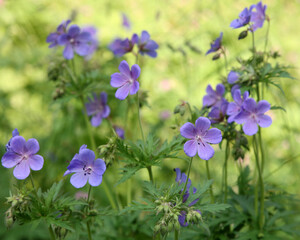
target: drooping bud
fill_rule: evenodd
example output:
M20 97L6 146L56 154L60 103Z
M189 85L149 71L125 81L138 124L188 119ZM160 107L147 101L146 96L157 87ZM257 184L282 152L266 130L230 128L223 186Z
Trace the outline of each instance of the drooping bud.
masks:
M248 34L248 31L246 30L244 31L243 31L239 34L238 39L239 40L246 38Z

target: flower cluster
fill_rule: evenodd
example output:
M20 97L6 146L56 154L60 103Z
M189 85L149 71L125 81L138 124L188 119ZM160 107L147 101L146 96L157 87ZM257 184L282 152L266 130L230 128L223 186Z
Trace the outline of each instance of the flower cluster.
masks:
M154 40L150 39L150 34L146 31L142 31L140 38L136 33L132 35L131 39L127 38L125 39L117 38L109 45L109 49L117 56L123 56L124 54L132 52L135 45L136 45L138 49L136 54L147 55L153 58L157 57L157 53L156 50L157 50L159 46L158 45Z
M27 141L21 135L20 137L17 129L16 129L12 132L13 137L9 141L6 146L6 152L3 156L1 160L2 164L5 168L10 168L15 167L13 172L14 176L18 179L26 179L30 173L30 169L37 171L43 168L44 160L42 156L37 154L39 150L39 144L37 140L32 138Z
M72 25L68 27L71 21L67 20L62 22L57 28L56 32L50 33L46 39L47 43L50 43L50 48L58 46L64 46L63 55L65 59L72 59L74 56L74 52L81 56L86 56L88 60L97 48L99 43L96 36L97 30L91 26L80 29L80 27L76 25Z

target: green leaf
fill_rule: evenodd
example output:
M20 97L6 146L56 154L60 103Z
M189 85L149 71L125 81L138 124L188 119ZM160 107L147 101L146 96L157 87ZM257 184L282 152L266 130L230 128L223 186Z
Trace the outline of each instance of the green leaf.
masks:
M199 206L199 210L202 212L206 212L205 211L212 213L215 213L223 211L226 209L231 207L231 205L227 204L222 204L224 203L220 204L216 203L217 204L210 204Z
M271 108L269 109L274 110L281 110L285 112L286 112L286 109L280 106L271 106Z

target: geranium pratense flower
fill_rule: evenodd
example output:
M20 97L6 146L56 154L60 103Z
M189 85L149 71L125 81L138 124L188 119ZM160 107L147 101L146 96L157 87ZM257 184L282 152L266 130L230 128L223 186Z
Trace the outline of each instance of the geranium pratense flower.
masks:
M252 5L249 9L247 8L244 9L239 15L239 19L236 19L231 22L230 27L235 28L235 29L238 28L242 27L248 24L249 24L251 17L253 7Z
M253 98L248 98L248 99L244 101L243 107L244 109L239 115L235 117L235 121L239 124L244 124L243 126L243 130L245 134L250 136L256 134L258 130L258 126L257 125L264 128L268 127L272 124L272 120L270 116L264 114L269 110L270 110L270 105L266 100L262 100L257 103L256 102Z
M79 153L82 151L82 150L87 149L87 145L82 145L79 150ZM78 153L76 153L70 162L71 162L75 159L77 159L79 154L78 155ZM63 176L65 176L73 172L70 172L72 171L67 170L66 171Z
M19 136L19 134L18 129L14 129L12 133L12 137L7 144L6 145L6 152L10 151L10 145L11 141L13 138L13 137L18 136Z
M83 56L85 56L89 54L90 45L89 45L92 38L91 39L91 34L88 32L82 32L78 26L76 25L71 25L67 33L61 34L63 35L59 36L58 41L59 45L61 45L65 46L65 48L63 52L63 56L68 60L73 58L74 56L74 50L78 55Z
M230 71L228 75L227 80L229 84L233 84L238 81L240 76L239 73L238 73L234 71Z
M244 102L248 97L249 95L248 91L245 91L242 98L241 93L240 89L239 89L232 91L232 95L234 102L229 103L227 110L227 115L229 115L228 122L229 123L233 122L238 115L244 110L243 106Z
M265 12L267 7L266 5L263 5L261 1L260 2L253 6L254 7L256 11L252 11L251 16L251 20L249 21L253 22L252 28L251 26L252 31L256 31L257 29L262 27L266 18Z
M119 138L120 137L121 139L125 139L125 132L123 128L116 126L114 126L114 130L115 130Z
M138 37L135 33L130 40L127 37L126 39L116 38L109 46L109 48L116 56L120 57L127 53L132 52L134 45L137 44L138 40Z
M197 152L201 159L208 160L213 157L214 153L214 149L208 143L215 144L220 143L222 139L222 135L220 130L216 128L209 129L211 124L210 120L204 117L200 117L196 120L195 127L192 123L188 122L183 125L180 130L181 135L186 138L191 139L184 144L184 151L187 156L191 157L195 156Z
M62 34L66 33L67 28L69 24L72 21L68 20L67 21L63 21L57 28L56 32L50 33L47 38L46 41L48 43L50 43L49 48L52 48L58 45L58 39Z
M222 46L222 42L223 32L221 32L219 37L210 44L211 46L211 47L206 53L206 55L210 54L210 53L218 51Z
M3 155L1 162L4 167L9 168L15 167L13 172L14 176L18 179L24 179L28 177L30 173L30 169L35 170L35 171L40 170L43 166L44 161L43 157L37 154L39 150L39 144L37 140L32 138L27 141L21 136L16 136L11 139L10 144L10 150Z
M206 89L207 96L206 94L203 98L203 106L205 107L209 107L213 106L216 107L220 107L224 100L223 95L224 97L225 89L225 88L223 84L219 84L216 86L216 90L215 92L211 86L212 85L208 85Z
M224 99L223 100L220 107L213 107L209 113L208 116L209 120L210 118L211 123L219 123L223 121L227 111L228 106L228 102Z
M87 181L88 181L91 186L97 186L101 184L102 180L102 176L106 170L106 166L104 161L101 159L96 159L95 161L95 154L92 150L86 149L82 149L76 157L76 158L72 159L69 166L68 165L68 170L74 174L71 176L70 181L73 186L77 188L80 188L86 185Z
M103 118L107 118L108 117L110 113L110 109L108 105L107 104L107 95L105 92L101 92L100 96L99 97L95 94L93 94L93 99L89 98L89 102L85 104L88 116L92 116L91 121L92 126L96 127L100 125L102 121Z
M138 43L139 53L142 55L146 54L147 55L153 58L157 57L157 53L156 51L159 47L157 43L153 40L150 39L150 34L146 31L142 31L141 36L139 39Z
M92 56L93 54L97 49L99 45L99 42L97 36L97 29L93 26L87 26L82 28L82 32L88 32L90 34L91 38L89 43L89 47L87 55L85 57L86 60L89 60Z
M186 182L187 181L187 177L185 173L181 173L180 169L179 168L175 168L174 170L176 173L176 179L174 180L180 184L182 184ZM186 215L187 215L186 211L181 211L179 216L178 217L178 221L182 227L184 227L188 226L188 223L186 221ZM191 185L191 181L192 180L188 179L187 188L185 193L184 193L182 202L185 203L188 199L190 194L189 191ZM199 198L197 198L188 205L190 207L196 204L199 200ZM193 189L193 194L195 194L197 190L194 186ZM198 210L196 210L197 212L201 214L202 213ZM183 192L183 189L182 190Z
M130 92L130 95L136 94L139 89L139 83L137 80L140 74L141 69L140 68L137 64L132 65L131 70L130 69L128 63L124 60L119 64L119 69L120 73L115 73L111 75L111 81L110 83L112 87L119 88L115 93L115 97L121 100L124 100L128 95Z

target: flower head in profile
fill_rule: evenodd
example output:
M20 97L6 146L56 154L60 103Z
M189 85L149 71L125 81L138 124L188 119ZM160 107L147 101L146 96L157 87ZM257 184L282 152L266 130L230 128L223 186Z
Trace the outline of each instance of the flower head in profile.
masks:
M220 130L216 128L209 129L211 124L210 120L204 117L199 117L196 121L194 126L192 123L188 122L183 125L180 130L181 135L186 138L191 139L184 144L184 151L187 156L192 157L198 154L201 159L208 160L214 156L214 150L210 144L219 144L222 140L222 135Z
M124 139L125 139L125 132L123 128L116 126L114 126L114 129L119 138Z
M5 168L10 168L14 167L13 175L18 179L24 179L28 177L30 173L30 169L36 171L42 169L44 161L43 157L37 154L39 150L39 144L37 140L32 138L27 141L21 136L14 136L10 141L10 147L9 151L4 154L1 160L2 164Z
M19 134L18 129L14 129L12 133L12 137L8 142L6 145L6 152L10 151L11 147L10 146L11 141L13 138L13 137L18 136L19 136Z
M239 73L238 73L234 71L230 71L227 77L227 80L229 84L233 84L238 81L240 76Z
M238 89L233 91L232 90L232 95L234 102L229 103L227 110L227 115L229 115L228 122L229 123L233 122L244 109L243 106L245 99L246 101L249 95L248 91L245 91L242 97L240 89Z
M95 161L95 153L91 150L87 149L83 149L79 151L79 154L74 157L67 168L69 171L69 173L75 173L71 176L70 180L71 184L76 188L80 188L86 185L87 181L92 186L97 186L101 184L102 180L102 176L106 170L106 166L104 161L101 159L96 159Z
M102 121L103 118L107 118L108 117L110 113L110 109L108 105L107 104L107 95L105 92L101 92L101 93L98 97L97 94L93 94L93 99L89 98L89 102L85 104L88 116L92 116L91 121L92 126L96 127L100 125Z
M270 116L264 114L269 110L270 110L270 105L266 100L262 100L257 103L256 102L253 98L248 98L248 99L244 101L243 108L244 109L239 115L235 117L235 122L239 124L244 124L243 126L243 130L245 134L250 136L256 134L258 130L258 125L263 128L269 127L272 123L272 120Z
M221 32L219 37L210 44L211 46L211 48L206 52L206 56L207 55L213 52L217 52L222 46L222 44L223 32Z
M119 57L120 57L127 53L132 52L134 45L137 44L138 40L138 36L135 34L134 34L131 39L131 40L127 38L125 39L117 38L108 46L109 48L113 53L115 55Z
M79 150L79 153L83 150L86 149L87 149L87 144L86 146L85 144L81 146ZM75 159L77 159L79 155L80 154L76 153L70 162L70 163ZM66 171L63 176L65 176L73 172L70 172L72 171L67 170Z
M212 124L213 123L219 123L223 121L226 115L227 110L228 106L228 104L227 100L223 99L223 100L220 107L213 107L210 112L209 111L208 117Z
M89 60L97 49L99 45L99 41L97 35L97 29L93 26L87 26L82 28L82 32L86 32L90 34L90 38L89 47L88 51L85 57L86 60Z
M230 25L230 27L234 28L235 29L242 27L248 24L249 24L251 17L253 7L252 5L249 9L247 8L246 8L239 14L239 18L232 21Z
M214 89L209 85L207 86L206 91L207 94L203 97L203 106L206 107L220 107L224 100L223 95L224 97L225 91L225 87L223 84L219 84L216 86L216 90L212 90Z
M174 170L176 173L176 177L175 181L179 183L184 185L187 180L187 177L185 173L181 173L181 171L179 168L175 168ZM178 220L181 226L184 227L188 226L188 222L186 220L187 212L185 211L181 211L179 217L178 215ZM188 199L190 195L190 190L189 192L192 183L190 179L188 179L188 181L186 191L183 196L183 198L182 202L185 203ZM190 207L196 204L199 200L199 198L197 198L188 205L188 207ZM194 195L197 191L197 190L194 186L193 188L193 193ZM194 210L197 212L201 214L202 213L198 210ZM183 191L183 190L184 189L180 190Z
M50 43L49 48L52 48L58 45L58 38L63 34L67 32L67 28L71 20L66 20L68 21L63 21L57 28L56 32L50 33L47 38L46 41L48 43Z
M139 83L137 80L140 74L141 69L140 68L137 64L132 65L131 70L130 69L128 63L124 60L119 64L119 69L120 73L115 73L111 75L111 81L110 83L112 87L118 88L118 89L115 94L115 97L121 100L124 100L128 95L129 94L131 95L136 94L139 89Z
M138 38L138 36L136 34L134 35L136 39L138 39L138 44L139 53L142 55L146 54L147 55L153 58L157 57L157 53L156 51L159 47L157 43L154 40L150 39L150 34L146 31L142 31L141 36Z
M129 20L129 19L125 13L122 13L122 25L125 29L130 30L131 28L131 24Z
M92 39L91 34L88 32L84 32L76 25L71 25L67 32L59 36L58 40L58 44L64 46L65 46L63 53L64 58L69 60L73 58L74 56L74 50L78 55L82 56L85 56L89 54L90 48L90 42Z
M263 27L264 22L266 18L266 14L265 13L267 6L262 4L261 0L260 2L255 5L251 6L257 11L252 11L251 16L251 20L250 20L253 24L251 28L253 30L251 31L255 31L259 28Z

